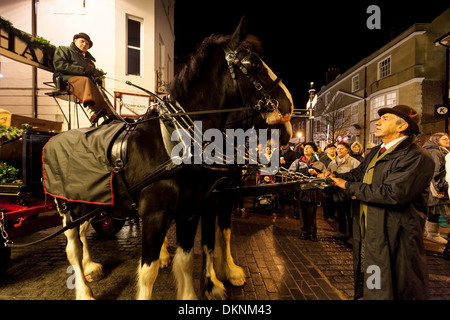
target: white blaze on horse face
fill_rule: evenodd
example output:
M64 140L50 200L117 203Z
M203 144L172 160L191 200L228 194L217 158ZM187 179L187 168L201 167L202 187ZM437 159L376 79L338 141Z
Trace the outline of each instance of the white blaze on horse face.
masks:
M285 123L289 121L290 121L291 115L293 111L294 105L293 101L292 96L287 88L282 81L281 83L280 81L279 86L284 92L286 96L286 97L290 102L291 103L290 108L290 113L288 114L282 114L277 110L268 114L267 113L266 120L267 124L271 125L281 123ZM275 74L267 64L263 61L262 62L264 67L267 71L272 81L276 81L277 80L277 76Z

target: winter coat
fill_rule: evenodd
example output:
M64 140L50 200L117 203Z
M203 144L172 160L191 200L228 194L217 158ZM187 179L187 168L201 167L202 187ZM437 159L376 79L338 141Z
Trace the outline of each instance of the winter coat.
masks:
M343 173L348 172L353 169L359 166L360 165L360 161L352 157L348 154L342 159L341 159L337 156L332 160L328 166L328 170L334 173Z
M315 169L319 173L323 173L326 169L325 165L321 162L314 156L310 160L308 163L306 156L302 156L302 157L295 160L291 165L289 169L291 171L299 172L307 176L311 176L308 170L311 169ZM299 192L298 196L300 201L309 202L320 202L322 197L322 193L317 189L312 189L308 190L304 190Z
M342 159L337 156L330 163L327 168L327 170L333 173L345 173L350 171L360 165L360 161L359 161L348 154ZM351 198L350 193L346 190L341 189L336 187L324 190L324 193L331 196L335 202L340 202Z
M320 157L319 161L321 161L327 168L328 166L334 159L331 158L327 155L329 154L325 154L321 157Z
M450 153L448 153L445 157L446 165L445 163L446 174L445 179L448 185L450 185ZM450 188L448 188L448 195L450 198Z
M362 182L367 168L371 160L378 152L380 146L374 147L360 166L347 173L337 175L337 177L347 180L346 187L356 199L367 203L366 218L367 222L365 254L365 270L361 270L360 261L360 246L361 242L359 205L358 201L353 216L353 236L355 283L355 300L363 295L365 299L428 299L428 273L426 257L423 241L423 229L427 214L427 202L429 194L429 184L433 176L434 168L434 163L427 151L414 143L414 136L409 136L404 140L391 152L387 154L376 163L374 169L372 183L366 184Z
M98 72L95 68L95 59L88 51L83 55L82 51L76 47L76 46L73 42L68 46L62 46L58 47L55 51L53 62L55 72L53 78L55 82L56 77L61 76L64 81L66 81L73 76L79 76L94 77L99 76Z
M447 192L448 194L448 184L445 179L446 172L445 165L445 156L444 149L440 148L440 146L432 141L427 141L423 147L428 151L432 158L435 164L434 173L433 178L429 187L434 189L437 193L443 193L446 197L442 199L436 197L430 192L428 203L429 206L443 205L448 203Z

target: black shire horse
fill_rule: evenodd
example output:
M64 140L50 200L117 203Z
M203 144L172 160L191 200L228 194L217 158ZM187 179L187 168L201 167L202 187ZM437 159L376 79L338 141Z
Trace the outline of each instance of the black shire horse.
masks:
M131 200L135 200L138 214L142 221L142 253L138 274L137 299L150 299L160 265L160 254L168 227L175 221L178 246L173 262L173 271L177 284L177 299L196 299L192 277L193 261L193 247L196 230L201 216L204 259L202 276L203 292L210 298L225 298L225 292L222 284L216 277L212 262L217 205L210 196L213 189L234 179L240 168L228 169L226 165L218 166L206 164L181 164L176 171L160 166L174 161L172 151L179 141L171 141L175 120L181 123L180 117L162 116L164 111L160 108L148 112L138 124L131 124L127 146L128 157L120 184L116 177L113 184L115 200L110 209L115 216L123 217L131 215ZM289 91L260 58L261 44L257 38L246 33L245 20L241 19L239 26L231 36L213 35L205 39L184 69L178 74L171 85L169 99L173 105L181 106L192 120L202 122L202 133L213 128L225 132L225 128L279 128L281 142L285 143L291 136L290 116L293 110L293 102ZM93 299L93 294L87 283L102 276L102 266L92 261L89 254L86 239L87 222L64 232L68 241L66 249L68 259L75 272L76 299ZM218 275L236 285L241 285L245 282L243 270L234 264L229 248L231 208L220 204L219 224L220 232L218 244L223 247L219 256ZM63 225L71 224L73 220L99 206L72 201L56 196L57 207L63 218ZM142 186L142 178L152 176L155 171L162 172L158 179ZM141 187L130 196L117 196L127 194L126 190L133 190L133 185ZM197 111L212 111L203 114ZM170 172L164 174L165 168Z

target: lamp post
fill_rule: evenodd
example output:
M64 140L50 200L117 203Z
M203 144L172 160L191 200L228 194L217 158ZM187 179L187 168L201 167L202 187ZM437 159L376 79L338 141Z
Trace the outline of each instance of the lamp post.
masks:
M314 88L314 82L311 82L310 85L309 96L309 100L307 104L307 107L310 125L310 141L314 141L313 136L313 120L314 118L313 113L313 109L315 105L317 102L317 97L315 93L316 92Z
M301 142L302 132L299 132L297 133L298 143L296 144L300 144Z

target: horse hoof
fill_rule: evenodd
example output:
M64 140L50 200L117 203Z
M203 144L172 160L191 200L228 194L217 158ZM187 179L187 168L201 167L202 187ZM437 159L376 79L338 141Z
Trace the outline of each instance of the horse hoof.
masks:
M209 291L205 292L205 295L208 300L225 300L227 297L226 291L224 286L222 282L214 284L214 285L211 291Z
M231 269L230 269L228 274L227 279L231 285L236 286L243 286L245 283L245 274L244 270L240 267L236 265Z
M89 282L98 281L102 279L104 275L103 269L101 264L93 262L91 262L84 267L84 273L86 281Z

